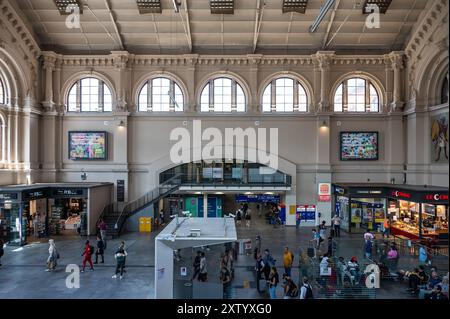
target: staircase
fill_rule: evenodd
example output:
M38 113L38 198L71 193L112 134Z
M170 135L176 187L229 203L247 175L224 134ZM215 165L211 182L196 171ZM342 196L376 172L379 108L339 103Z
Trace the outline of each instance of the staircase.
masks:
M124 205L120 210L117 202L105 206L99 219L103 219L107 225L107 237L116 238L120 236L123 226L128 218L145 208L157 202L161 199L175 192L180 187L180 183L167 183L151 191L139 198Z

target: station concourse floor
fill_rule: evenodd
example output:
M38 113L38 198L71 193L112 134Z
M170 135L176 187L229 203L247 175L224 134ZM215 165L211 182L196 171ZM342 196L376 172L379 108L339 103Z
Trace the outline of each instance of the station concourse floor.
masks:
M154 299L154 239L158 232L149 234L131 233L122 235L120 239L108 240L104 264L94 265L95 271L91 272L88 265L85 273L81 273L79 289L66 289L66 279L69 273L64 272L68 264L82 264L81 256L86 238L74 236L57 236L53 237L61 257L56 272L45 272L48 253L48 239L42 239L23 247L6 246L5 253L1 260L0 275L0 299ZM282 257L284 247L288 246L295 255L294 266L297 262L299 248L306 249L311 237L311 227L300 228L279 226L275 228L265 223L264 218L253 215L251 228L246 228L244 223L237 227L238 239L250 238L253 242L257 235L261 235L261 250L268 248L276 260L280 276L283 272ZM255 263L252 255L238 255L235 265L235 279L233 283L233 299L265 299L268 295L258 293L255 288L255 278L253 270ZM341 231L338 254L348 260L352 255L362 260L362 234L349 235ZM376 299L408 299L412 297L404 291L406 287L403 283L388 282L382 281L382 285L376 294ZM125 241L128 254L127 261L127 272L122 280L111 278L115 270L114 253L121 240ZM223 247L212 249L210 254L206 251L208 263L208 279L214 281L219 281L219 254ZM418 265L415 259L401 258L401 268L409 269ZM298 270L295 266L292 271L293 280L298 281ZM278 297L282 298L282 288L278 287ZM186 260L186 265L192 265L190 256ZM440 274L448 272L448 264L446 270L441 269ZM188 268L188 275L190 278L192 269ZM96 242L93 236L90 241Z

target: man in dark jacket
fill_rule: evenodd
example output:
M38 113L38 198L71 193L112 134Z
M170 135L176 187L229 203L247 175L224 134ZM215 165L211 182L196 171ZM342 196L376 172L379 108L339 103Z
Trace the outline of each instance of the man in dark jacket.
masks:
M102 259L101 263L104 263L104 242L100 236L97 236L97 248L95 254L95 260L94 264L98 264L98 256L100 255Z
M192 282L197 276L200 272L200 268L201 252L199 251L197 251L197 254L194 260L193 266L194 270L194 273L191 279Z

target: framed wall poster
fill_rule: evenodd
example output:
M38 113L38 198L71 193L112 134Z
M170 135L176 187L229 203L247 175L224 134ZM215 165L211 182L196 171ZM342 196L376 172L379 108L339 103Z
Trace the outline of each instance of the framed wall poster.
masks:
M70 160L107 160L107 147L108 133L104 131L97 132L93 131L69 131L68 134L68 151Z
M340 132L340 161L373 161L379 159L379 132Z
M432 163L449 163L449 113L445 113L437 115L431 117L431 159Z

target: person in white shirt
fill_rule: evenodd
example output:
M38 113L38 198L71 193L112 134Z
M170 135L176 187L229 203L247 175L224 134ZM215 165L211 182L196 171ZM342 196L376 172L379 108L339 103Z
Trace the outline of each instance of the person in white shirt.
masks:
M364 237L365 241L370 240L368 241L372 241L374 240L374 236L369 229L368 229L366 233L365 232Z
M341 218L336 214L332 220L334 231L334 236L336 237L340 237L340 230Z

